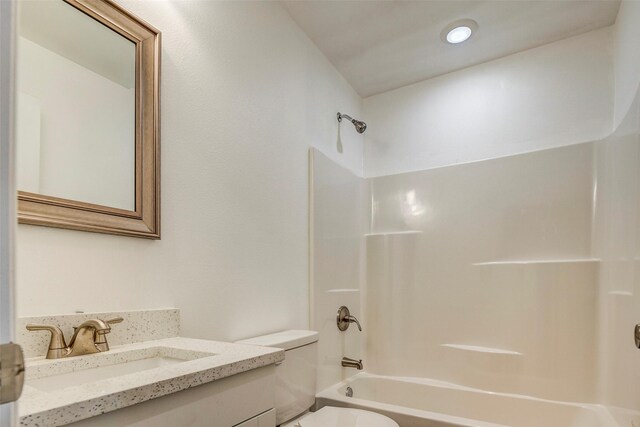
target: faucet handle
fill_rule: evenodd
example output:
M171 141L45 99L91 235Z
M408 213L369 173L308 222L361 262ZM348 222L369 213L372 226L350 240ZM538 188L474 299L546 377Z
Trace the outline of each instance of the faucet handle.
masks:
M115 324L123 322L124 319L122 317L118 316L118 317L113 318L105 321L108 325Z
M94 340L96 347L100 352L104 352L109 350L109 346L108 344L106 335L110 330L106 332L100 332L96 331L94 336ZM104 321L109 326L113 324L122 323L124 319L121 317L117 317Z
M346 331L351 323L356 323L357 326L360 332L362 328L358 320L354 316L350 315L349 309L345 306L341 306L338 311L337 316L337 326L340 331Z
M68 351L64 336L59 327L54 325L38 324L27 324L26 329L30 331L39 331L43 330L48 331L51 333L50 341L46 357L48 359L56 359L64 356Z
M362 331L362 328L358 320L355 316L350 315L348 316L347 316L346 320L351 323L356 323L357 327L358 327L359 331Z

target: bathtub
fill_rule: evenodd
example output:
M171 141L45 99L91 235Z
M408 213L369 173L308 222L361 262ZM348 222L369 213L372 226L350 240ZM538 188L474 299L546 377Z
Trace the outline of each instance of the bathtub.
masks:
M606 407L593 404L580 404L546 400L518 395L489 392L434 380L413 378L387 377L364 373L360 373L317 394L316 408L327 406L349 407L370 410L386 415L393 419L402 427L449 427L454 426L479 427L640 427L640 419L636 413L622 421L613 417ZM353 389L353 397L346 397L347 387Z

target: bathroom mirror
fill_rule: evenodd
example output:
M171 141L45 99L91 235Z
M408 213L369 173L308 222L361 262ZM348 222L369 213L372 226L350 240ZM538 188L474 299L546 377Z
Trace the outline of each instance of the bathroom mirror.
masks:
M20 223L149 238L160 238L159 205L159 76L160 32L109 0L35 0L19 3L16 105L16 176Z

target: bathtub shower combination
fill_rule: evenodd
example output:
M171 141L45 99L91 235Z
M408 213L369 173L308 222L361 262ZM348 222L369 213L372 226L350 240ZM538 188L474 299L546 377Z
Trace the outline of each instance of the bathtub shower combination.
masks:
M312 186L312 327L320 332L318 406L342 406L374 410L392 418L403 427L461 426L566 427L640 427L640 372L623 368L640 356L633 336L640 305L640 143L638 98L625 119L612 135L599 140L476 162L366 179L355 176L318 152L311 152ZM335 326L336 308L347 305L363 326L342 331ZM358 363L339 364L341 356L363 361L364 371Z

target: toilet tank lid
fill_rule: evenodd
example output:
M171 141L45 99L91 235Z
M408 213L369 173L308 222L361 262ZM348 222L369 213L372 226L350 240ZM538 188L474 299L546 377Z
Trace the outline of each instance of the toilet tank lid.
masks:
M279 332L238 341L235 343L280 348L286 350L292 349L313 343L318 341L318 332L305 330L288 330Z

